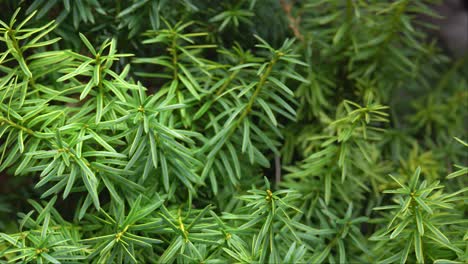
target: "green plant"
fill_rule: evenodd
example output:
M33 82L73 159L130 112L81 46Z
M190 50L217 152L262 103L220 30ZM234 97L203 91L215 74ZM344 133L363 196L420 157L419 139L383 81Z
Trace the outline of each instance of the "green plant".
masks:
M419 167L411 178L409 185L402 184L401 182L394 178L400 187L399 189L384 191L387 193L392 193L398 195L396 201L399 205L391 205L373 208L376 210L391 209L397 210L386 229L379 230L371 240L385 241L376 246L395 247L402 248L400 243L405 242L404 250L384 260L384 262L393 262L397 260L401 263L405 263L410 252L414 252L416 258L415 262L424 262L425 256L434 259L435 254L445 255L450 259L454 259L453 253L456 253L462 259L466 257L464 251L449 241L446 235L440 231L443 226L461 229L457 225L465 223L463 216L457 215L461 212L455 209L454 202L464 199L456 195L467 190L465 188L453 194L445 194L438 190L443 188L438 181L431 184L425 181L419 184L419 179L421 171ZM448 229L445 233L449 234L451 233ZM442 248L449 250L444 252ZM395 238L395 242L391 241ZM459 246L463 246L462 242Z
M432 26L417 17L433 14L426 1L311 1L258 1L228 0L214 6L208 1L1 1L9 12L0 13L0 180L0 263L50 263L73 262L108 263L394 263L462 263L468 261L466 207L467 146L465 136L467 125L466 58L454 59L445 54L423 29Z

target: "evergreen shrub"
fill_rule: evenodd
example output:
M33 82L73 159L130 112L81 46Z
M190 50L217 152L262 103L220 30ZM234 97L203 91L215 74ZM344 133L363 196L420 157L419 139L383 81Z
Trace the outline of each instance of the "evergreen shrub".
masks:
M430 1L416 0L372 1L350 0L222 0L157 0L75 0L2 0L0 18L0 263L425 263L468 263L467 187L468 155L467 133L468 102L466 57L452 58L430 36L435 29L426 17L436 17Z

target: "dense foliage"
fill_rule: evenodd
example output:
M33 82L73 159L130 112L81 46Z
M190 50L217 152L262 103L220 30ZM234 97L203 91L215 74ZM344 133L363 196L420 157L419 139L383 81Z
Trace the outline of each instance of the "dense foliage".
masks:
M0 134L0 263L45 263L78 262L105 263L395 263L467 263L468 232L466 204L468 151L467 136L468 102L466 57L453 58L443 52L428 32L435 29L423 17L436 16L425 0L368 1L318 0L289 1L261 0L192 1L188 0L161 1L55 0L3 1L0 25Z

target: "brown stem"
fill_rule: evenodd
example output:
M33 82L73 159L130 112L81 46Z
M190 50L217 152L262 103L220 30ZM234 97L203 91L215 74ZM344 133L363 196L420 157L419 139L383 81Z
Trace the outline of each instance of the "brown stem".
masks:
M296 38L302 41L304 40L304 38L300 31L299 26L301 18L300 16L294 17L292 14L292 7L294 3L294 0L290 2L286 0L280 0L280 4L284 11L289 21L289 26L293 33Z

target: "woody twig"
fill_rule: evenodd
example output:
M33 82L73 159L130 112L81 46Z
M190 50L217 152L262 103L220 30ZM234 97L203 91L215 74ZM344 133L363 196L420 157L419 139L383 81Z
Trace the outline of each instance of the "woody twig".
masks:
M296 16L296 17L292 15L292 7L294 4L294 0L291 0L291 2L287 0L280 0L280 4L286 15L289 21L289 26L293 33L296 38L302 41L304 38L299 29L300 21L301 17L300 16Z

